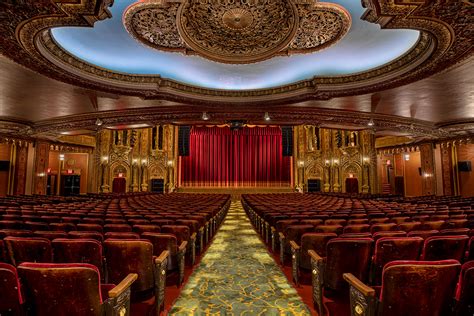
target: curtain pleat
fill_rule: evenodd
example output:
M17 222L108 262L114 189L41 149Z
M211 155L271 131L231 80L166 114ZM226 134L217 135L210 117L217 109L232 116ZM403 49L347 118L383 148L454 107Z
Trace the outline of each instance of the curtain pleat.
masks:
M290 172L290 157L282 157L282 135L280 127L248 127L232 132L229 127L193 127L190 134L190 147L189 156L181 157L181 185L189 187L238 187L289 186L291 177Z

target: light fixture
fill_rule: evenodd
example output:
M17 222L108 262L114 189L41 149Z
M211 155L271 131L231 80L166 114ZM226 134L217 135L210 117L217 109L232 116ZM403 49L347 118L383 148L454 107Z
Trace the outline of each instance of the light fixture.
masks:
M103 125L103 121L99 118L97 118L95 124L98 126L102 126Z
M367 124L369 126L374 126L375 124L373 118L372 120L371 118Z
M146 159L142 159L141 161L142 165L146 165L147 164L147 160Z
M404 156L404 160L407 161L411 160L410 159L410 155L409 154L405 154Z
M102 159L103 162L108 162L108 156L103 156Z
M264 120L266 121L270 121L271 119L268 112L265 112L264 116Z
M132 160L133 164L137 165L136 164L138 163L138 159L134 159Z
M168 160L167 163L168 166L171 167L173 166L173 160Z
M64 161L65 157L65 155L64 154L60 154L59 156L59 160L62 161Z
M210 116L206 113L208 112L203 112L202 115L201 119L206 121L210 119Z
M298 167L303 168L305 163L304 164L304 160L298 160Z

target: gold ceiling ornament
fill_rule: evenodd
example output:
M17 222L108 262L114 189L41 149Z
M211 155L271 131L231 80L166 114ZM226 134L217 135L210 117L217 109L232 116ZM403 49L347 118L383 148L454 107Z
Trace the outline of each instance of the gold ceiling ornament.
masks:
M259 62L276 56L309 53L326 48L342 39L351 27L351 16L341 5L313 0L141 0L127 7L122 18L128 32L137 40L158 50L179 52L191 55L198 55L217 62L233 64L243 64Z

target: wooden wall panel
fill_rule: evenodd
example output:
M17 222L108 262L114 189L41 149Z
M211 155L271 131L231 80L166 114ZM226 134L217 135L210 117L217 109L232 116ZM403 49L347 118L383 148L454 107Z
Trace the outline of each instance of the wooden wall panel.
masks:
M469 197L474 196L474 171L468 172L459 172L459 178L460 194L465 197ZM474 144L467 144L465 145L459 145L457 148L457 153L458 161L471 161L471 165L474 169Z

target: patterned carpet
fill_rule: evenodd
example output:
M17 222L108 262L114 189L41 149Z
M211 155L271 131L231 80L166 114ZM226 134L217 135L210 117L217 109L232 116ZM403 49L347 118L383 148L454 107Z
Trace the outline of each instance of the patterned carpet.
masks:
M268 253L264 245L253 228L242 207L240 202L233 202L223 224L205 255L185 286L182 292L169 314L174 315L235 315L310 315L309 311L277 265Z

